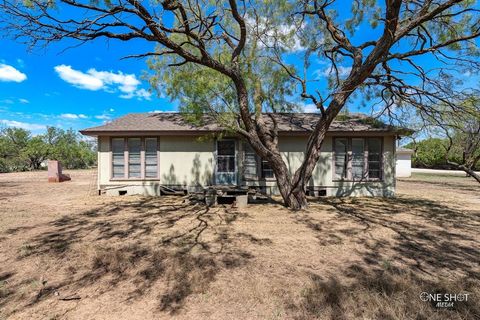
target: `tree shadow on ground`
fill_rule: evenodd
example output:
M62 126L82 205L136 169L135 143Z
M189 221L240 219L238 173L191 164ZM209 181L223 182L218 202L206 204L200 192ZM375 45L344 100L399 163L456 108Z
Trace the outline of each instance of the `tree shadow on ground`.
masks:
M374 270L353 265L345 270L347 279L341 279L337 276L327 277L315 274L309 274L310 280L302 292L300 299L296 302L291 300L286 302L286 306L294 319L399 319L434 319L451 320L476 319L480 312L480 302L476 298L480 294L479 281L466 277L461 277L453 280L445 278L441 281L423 278L412 272L387 267ZM423 301L420 296L423 292L434 294L446 294L469 293L469 298L462 301L455 301L452 306L439 308L436 301Z
M395 319L413 318L420 319L468 319L474 314L480 314L480 300L472 299L468 302L456 304L452 309L440 310L420 300L420 292L445 293L474 292L477 297L480 293L480 240L477 233L480 228L480 211L462 211L428 200L406 197L393 198L328 198L321 200L320 204L331 208L328 219L319 219L311 212L296 217L297 222L304 224L315 234L321 246L325 246L353 242L352 253L362 259L332 277L313 274L300 303L290 303L292 312L300 318L329 318L333 319L352 318ZM340 279L338 274L343 274L347 278ZM312 204L313 211L316 205Z
M153 292L158 292L158 306L160 310L173 314L179 311L183 306L187 297L193 294L204 292L220 271L246 265L254 257L249 252L244 250L238 241L245 238L255 245L269 245L268 239L259 239L247 234L237 235L233 230L233 224L239 219L245 218L247 214L230 208L208 208L199 203L183 203L174 197L128 199L76 214L66 216L48 223L47 230L39 233L27 241L18 251L18 261L45 257L52 260L56 273L66 273L70 276L42 286L38 295L28 303L32 305L51 297L57 291L73 294L91 287L100 295L120 286L132 288L126 295L126 300L136 299ZM15 299L15 286L10 286L9 296ZM10 234L14 234L18 230L9 230ZM31 232L35 234L35 227Z

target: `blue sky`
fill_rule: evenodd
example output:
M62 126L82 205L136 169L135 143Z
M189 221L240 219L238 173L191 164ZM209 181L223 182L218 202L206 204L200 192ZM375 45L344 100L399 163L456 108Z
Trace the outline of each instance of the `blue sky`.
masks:
M177 106L165 97L158 97L155 92L149 92L150 86L141 76L146 67L145 60L128 59L120 60L125 55L152 49L140 41L130 42L128 46L121 42L100 40L64 51L69 45L68 41L53 45L47 49L36 49L29 51L25 45L3 38L0 42L0 47L4 49L0 53L0 125L22 127L36 133L41 133L46 126L57 126L65 129L72 128L77 130L83 128L98 125L129 112L175 111Z

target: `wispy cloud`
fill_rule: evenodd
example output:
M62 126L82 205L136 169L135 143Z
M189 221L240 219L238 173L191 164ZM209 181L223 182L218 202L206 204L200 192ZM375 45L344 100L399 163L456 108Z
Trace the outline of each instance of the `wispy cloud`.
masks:
M259 45L271 47L276 45L290 52L304 51L306 48L302 43L301 39L298 36L297 31L305 28L305 24L301 23L299 27L294 24L280 24L274 27L269 23L267 18L263 17L259 17L258 20L252 17L247 17L246 21L247 27L251 32L258 34L261 42Z
M27 75L23 73L18 70L12 66L6 64L0 63L0 81L5 82L15 82L19 83L27 79Z
M152 93L148 92L148 91L142 88L134 92L130 92L125 94L120 95L119 97L125 99L130 99L136 97L140 100L144 99L147 100L151 100L151 97Z
M14 104L14 101L11 99L3 99L5 100L0 100L0 103L5 104Z
M93 117L100 120L108 120L112 118L108 115L104 114L100 115L97 115Z
M55 91L54 92L50 92L44 93L44 96L48 97L59 96L60 94L59 92Z
M136 78L135 74L125 74L120 71L116 73L108 71L97 71L96 69L92 68L84 72L74 69L69 65L59 65L54 67L55 70L60 77L60 78L78 88L94 91L101 90L111 93L118 91L122 92L121 93L120 97L126 99L136 98L139 100L150 100L151 94L147 90L139 88L141 82Z
M1 105L2 104L9 104L11 105L16 103L17 100L19 103L26 104L30 103L30 101L26 99L22 98L18 98L10 97L11 98L0 100Z
M46 126L44 125L39 124L22 122L11 120L6 120L0 119L0 123L9 127L14 127L21 128L27 130L37 131L38 130L42 130L46 129Z
M315 113L319 112L319 110L316 106L315 104L311 103L307 104L303 104L302 107L303 111L307 113Z
M16 60L17 65L21 68L24 68L25 67L25 63L24 60L23 60L19 58L17 59Z
M178 111L176 110L151 110L153 111L148 111L148 113L178 113Z
M331 66L327 68L322 70L318 70L314 73L318 76L316 77L326 76L330 76L335 75L335 69ZM349 75L351 71L352 67L338 66L337 67L339 77L345 77Z
M66 114L62 114L58 117L65 119L85 119L89 118L87 116L83 114L79 114L65 113Z

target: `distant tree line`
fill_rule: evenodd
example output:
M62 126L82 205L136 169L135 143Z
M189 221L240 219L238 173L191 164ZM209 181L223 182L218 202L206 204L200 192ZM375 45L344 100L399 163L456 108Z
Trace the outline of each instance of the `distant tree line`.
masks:
M415 138L413 142L406 146L415 150L413 158L413 167L440 168L462 170L472 177L480 183L480 175L474 171L480 170L480 88L469 90L470 94L461 99L457 99L457 104L460 108L452 112L440 105L438 108L443 111L435 114L426 111L418 112L416 119L412 117L412 125L418 128L416 133L430 138L417 142ZM415 123L419 120L419 124Z
M454 143L448 153L447 152L449 144L449 140L446 138L430 138L417 142L412 142L404 146L415 151L412 157L412 166L416 168L448 169L457 169L457 167L451 164L452 162L457 163L464 163L466 155L464 151L463 144L458 141L460 143ZM477 171L480 170L480 161L478 161L473 164L472 169ZM480 156L480 149L475 152Z
M46 160L50 159L55 160L59 160L64 168L71 169L79 169L91 167L96 163L96 157L95 148L91 143L81 140L80 136L73 129L65 130L53 127L47 127L46 134L33 136L28 130L10 127L0 129L0 172L6 172L36 170L41 169Z

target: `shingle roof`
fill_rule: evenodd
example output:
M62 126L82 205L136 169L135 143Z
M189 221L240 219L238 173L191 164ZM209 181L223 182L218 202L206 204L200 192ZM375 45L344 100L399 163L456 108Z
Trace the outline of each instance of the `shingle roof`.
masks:
M173 134L178 133L197 133L220 132L224 130L210 115L204 115L202 121L202 125L195 125L185 120L183 115L179 113L131 113L103 125L89 128L80 131L82 134L94 136L101 135L107 135L111 133L156 133L160 134L165 133ZM388 125L362 114L351 114L343 120L336 120L330 125L329 132L390 132L404 135L411 131L407 129ZM322 115L318 113L276 113L274 114L263 114L266 123L271 124L272 120L269 116L273 115L277 121L280 133L309 133Z

